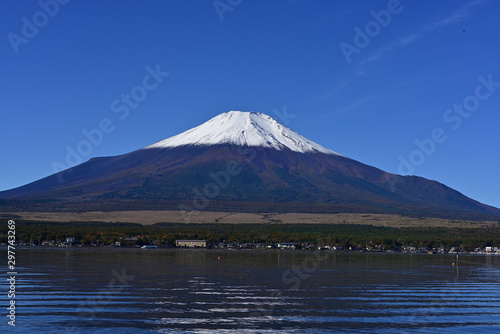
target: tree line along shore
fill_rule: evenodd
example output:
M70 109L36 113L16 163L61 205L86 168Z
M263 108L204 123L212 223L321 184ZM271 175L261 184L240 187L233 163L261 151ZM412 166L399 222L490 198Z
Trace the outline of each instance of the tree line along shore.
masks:
M218 248L226 247L253 248L262 248L275 247L281 243L293 244L295 248L324 247L334 249L378 251L399 251L470 252L492 251L500 249L500 227L464 228L434 227L415 227L401 228L365 225L340 224L336 225L324 224L199 224L158 223L153 225L145 225L129 223L77 222L52 222L16 221L16 239L19 244L39 246L107 246L140 247L147 245L154 245L158 247L176 247L176 240L206 240L207 247ZM7 225L0 227L0 243L7 244Z

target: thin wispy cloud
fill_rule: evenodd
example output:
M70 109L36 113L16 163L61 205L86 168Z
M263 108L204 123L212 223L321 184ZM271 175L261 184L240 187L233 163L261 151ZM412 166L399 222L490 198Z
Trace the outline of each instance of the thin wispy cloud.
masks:
M362 69L364 65L382 58L383 54L393 51L401 47L406 46L416 41L424 35L444 26L456 23L470 16L472 11L471 9L489 0L475 0L463 6L447 16L433 22L422 25L418 31L406 36L401 37L397 40L387 44L373 53L368 57L361 61L358 69L356 72L358 76L364 75L365 71Z
M364 74L364 71L360 69L368 63L378 60L382 58L383 54L394 50L395 49L400 46L401 42L402 41L394 41L396 42L389 43L382 47L360 62L360 66L356 72L359 74L360 73Z
M470 13L466 10L459 10L451 15L439 21L432 23L428 29L426 30L431 31L439 27L447 25L452 24L461 20L468 17Z
M445 25L452 24L470 16L472 8L476 6L480 5L486 2L488 0L476 0L464 5L464 6L443 19L430 24L427 31L431 31L435 29Z
M368 95L353 103L340 108L338 108L330 112L324 114L323 117L326 118L336 115L349 112L355 110L369 102L375 99L377 97L374 95Z
M349 83L353 80L347 80L349 81L344 81L340 83L335 85L328 88L326 92L318 96L318 99L321 100L327 99L332 97L340 93L344 88L348 87L348 83Z
M409 44L413 42L421 36L421 33L414 33L416 34L408 35L409 36L399 38L399 41L398 41L400 45L398 46L401 46Z

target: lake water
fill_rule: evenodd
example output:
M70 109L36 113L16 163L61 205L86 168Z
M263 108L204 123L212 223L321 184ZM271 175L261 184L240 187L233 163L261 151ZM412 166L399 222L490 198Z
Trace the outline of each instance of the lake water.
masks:
M172 249L73 248L26 247L17 249L16 260L18 273L16 283L16 328L8 327L5 307L0 328L22 333L301 333L500 333L500 256L474 256L460 255L458 265L453 266L457 255L424 255L314 251ZM6 268L2 272L3 291L0 300L3 306L8 306ZM1 248L2 269L6 267L6 249Z

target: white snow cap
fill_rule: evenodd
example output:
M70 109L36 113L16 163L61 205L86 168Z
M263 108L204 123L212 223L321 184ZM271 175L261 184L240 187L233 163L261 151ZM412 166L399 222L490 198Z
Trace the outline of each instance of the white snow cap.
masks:
M231 111L221 114L198 126L189 130L146 147L144 149L159 148L168 148L181 146L231 144L243 146L248 146L269 147L277 150L281 150L286 147L293 151L304 153L308 152L341 155L320 145L304 137L280 123L271 117L262 113L235 111Z

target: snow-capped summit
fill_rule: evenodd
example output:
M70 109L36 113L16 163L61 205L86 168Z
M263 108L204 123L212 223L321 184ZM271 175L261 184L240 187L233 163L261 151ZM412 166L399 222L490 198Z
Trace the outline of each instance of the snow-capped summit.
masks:
M145 149L158 148L168 148L181 146L202 145L231 144L243 146L256 146L273 148L277 150L281 150L285 147L293 151L303 153L312 153L319 152L327 154L341 155L316 143L304 137L280 123L271 117L262 113L235 111L230 111L221 114L198 126L177 135L158 142L152 145L145 147Z
M265 114L233 111L219 115L197 127L142 149L117 156L96 158L74 167L18 188L0 192L0 212L30 211L34 206L40 211L77 212L93 211L103 207L110 211L160 210L250 212L284 212L337 213L341 212L403 214L453 219L500 220L500 210L477 202L438 182L414 176L398 176L340 155L301 136ZM248 155L234 145L258 146L253 155Z

